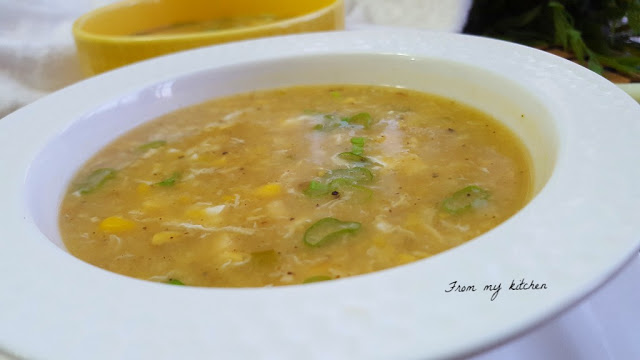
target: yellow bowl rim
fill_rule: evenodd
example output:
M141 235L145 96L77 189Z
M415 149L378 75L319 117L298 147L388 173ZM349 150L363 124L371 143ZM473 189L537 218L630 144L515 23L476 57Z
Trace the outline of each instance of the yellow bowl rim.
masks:
M128 3L136 4L140 1L132 0L125 0L101 7L84 14L75 20L72 26L72 31L75 38L87 41L110 43L134 43L155 41L156 42L204 40L245 33L254 33L267 32L272 29L283 28L300 23L304 23L331 12L342 5L344 0L332 0L333 2L328 5L308 13L266 24L231 29L171 35L146 35L142 36L122 35L99 35L82 29L83 23L100 14L107 10L114 8L118 8Z

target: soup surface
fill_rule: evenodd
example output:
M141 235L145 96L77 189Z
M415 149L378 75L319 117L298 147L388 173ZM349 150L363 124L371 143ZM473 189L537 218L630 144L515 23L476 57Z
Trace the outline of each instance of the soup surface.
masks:
M80 259L113 272L148 280L197 286L238 287L298 284L366 273L411 262L455 247L493 228L519 210L529 198L531 177L529 158L524 146L509 130L481 112L448 99L399 88L347 85L298 87L248 93L217 99L163 116L132 131L112 143L85 164L74 179L61 205L60 228L67 249Z
M172 35L187 34L208 31L214 31L256 26L264 25L286 19L285 17L269 14L258 14L260 15L226 17L213 19L205 21L198 21L172 24L135 33L134 36L149 35Z

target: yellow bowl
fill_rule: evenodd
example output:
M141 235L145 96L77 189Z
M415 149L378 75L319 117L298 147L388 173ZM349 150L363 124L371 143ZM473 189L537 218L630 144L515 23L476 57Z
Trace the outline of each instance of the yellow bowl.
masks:
M156 56L187 49L233 41L269 36L307 32L337 30L344 28L344 7L343 0L316 0L310 1L288 0L237 0L231 1L211 0L126 0L90 12L77 19L73 25L73 31L79 60L85 74L89 76L131 63ZM193 23L238 17L259 16L265 14L271 15L282 20L259 25L181 34L135 35L154 29L159 29L176 24Z

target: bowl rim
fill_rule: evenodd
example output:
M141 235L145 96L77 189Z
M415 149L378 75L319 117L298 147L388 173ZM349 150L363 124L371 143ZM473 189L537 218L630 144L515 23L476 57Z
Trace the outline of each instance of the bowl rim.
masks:
M88 31L84 29L85 23L103 15L105 11L126 7L134 6L140 4L141 0L124 0L95 9L82 15L75 20L72 25L72 33L77 40L101 43L134 44L146 44L153 42L198 41L238 35L246 33L268 33L273 30L279 30L293 25L305 23L335 11L339 8L344 6L344 0L331 0L332 2L326 6L321 7L300 15L261 25L249 26L237 28L212 31L181 34L155 35L134 36L130 35L104 35Z
M225 311L211 316L229 327L216 329L216 344L231 355L233 350L264 357L277 353L280 358L295 358L300 354L275 347L294 338L293 349L311 356L339 358L412 358L462 356L507 339L562 311L595 289L616 272L638 249L637 233L640 222L634 210L640 191L633 181L640 176L640 170L624 165L632 160L640 125L635 120L640 110L631 98L606 80L574 64L539 51L504 42L461 35L408 30L374 31L319 33L247 41L194 50L153 59L99 75L61 90L0 120L0 156L8 174L0 178L0 193L6 200L0 210L0 266L16 276L5 281L7 305L0 308L0 346L20 355L53 358L82 358L99 348L106 357L111 353L95 338L96 334L119 333L126 321L136 331L153 326L154 343L172 338L167 326L185 326L180 316L195 316L191 309L175 309L175 314L159 319L151 316L168 304L186 304L191 308L208 309L213 299ZM567 129L556 171L542 193L498 231L488 232L482 240L469 243L425 261L368 275L331 282L271 289L211 289L174 287L105 274L61 253L53 244L42 245L43 238L30 218L21 193L30 163L43 144L80 117L122 96L164 81L232 64L248 57L257 62L299 55L354 54L388 54L425 56L469 63L483 69L508 71L509 77L530 85L558 117L567 118ZM487 274L501 266L518 277L554 276L544 297L524 293L500 299L499 308L485 298L441 295L450 281L421 280L420 273L450 270L454 277L474 279L473 270ZM490 264L475 258L492 244L512 236L515 242L527 238L558 246L554 249L543 249L528 241L526 258L489 257ZM199 342L195 348L177 350L166 344L149 351L157 358L169 358L181 354L204 355L212 349ZM137 316L110 300L108 290L137 295L124 301L141 309ZM254 321L251 329L235 324L232 310L259 304L258 309L247 309ZM70 339L70 333L88 329L87 318L97 322L100 328L86 332L71 350L61 339ZM343 339L326 335L321 325L346 327ZM51 266L45 278L24 259ZM461 339L455 329L477 329L471 340ZM611 117L624 126L624 132L606 125L602 119ZM49 276L55 277L73 275L73 283L51 283ZM83 301L104 295L98 310ZM85 292L82 286L97 279L101 286ZM517 229L526 220L541 227L533 229ZM480 327L490 314L494 321L488 331ZM297 318L273 319L273 314L295 314ZM315 311L320 305L337 305L332 311ZM20 140L29 129L34 130L29 143ZM455 316L444 319L438 312L452 316L451 306L459 306ZM83 300L69 305L68 294ZM425 309L423 301L434 300L433 308ZM191 329L197 332L202 325L195 319ZM223 333L235 334L248 333L242 340ZM418 321L426 319L439 323L437 327ZM387 294L384 288L405 292L401 294ZM357 331L365 331L368 346ZM592 163L599 163L604 170L594 169ZM16 327L31 330L16 334ZM112 351L133 351L125 346ZM300 300L285 306L286 299ZM429 342L429 336L439 339L438 343ZM256 54L256 48L272 50ZM46 123L45 114L56 118ZM616 226L609 232L603 224ZM309 320L301 329L300 319ZM276 339L271 345L262 341ZM317 299L329 295L323 303ZM24 149L16 155L15 147ZM543 264L529 259L548 261ZM523 305L529 308L523 316ZM605 143L611 147L599 149Z

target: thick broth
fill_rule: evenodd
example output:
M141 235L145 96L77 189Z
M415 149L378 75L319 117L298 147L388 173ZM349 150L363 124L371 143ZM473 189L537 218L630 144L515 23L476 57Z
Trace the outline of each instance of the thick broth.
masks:
M187 22L174 24L138 32L133 36L154 35L176 35L189 34L201 32L225 30L265 25L286 19L285 17L269 14L259 14L261 15L246 16L226 17L203 21Z
M175 112L139 127L112 143L84 165L74 179L60 209L60 230L66 246L73 255L99 267L137 278L199 286L231 287L285 285L344 277L379 270L418 260L457 246L493 228L519 210L528 199L532 175L528 154L520 141L510 131L485 114L451 100L402 88L350 86L307 86L249 93L214 100Z

